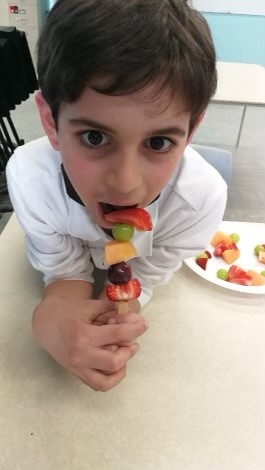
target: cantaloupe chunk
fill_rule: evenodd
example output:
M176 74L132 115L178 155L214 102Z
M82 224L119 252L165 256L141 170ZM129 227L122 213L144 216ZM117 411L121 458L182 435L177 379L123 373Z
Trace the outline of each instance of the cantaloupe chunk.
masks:
M251 285L254 286L260 286L265 285L265 277L253 270L249 270L248 269L247 274L252 277L252 280Z
M259 262L263 263L264 265L265 263L265 251L259 251L259 255L258 256Z
M231 243L233 242L231 238L226 234L220 231L217 231L211 241L211 245L214 247L216 247L220 242Z
M110 265L125 261L137 256L137 251L133 244L129 241L125 242L122 242L114 240L114 241L107 242L105 246L105 260L106 264Z
M227 262L225 263L231 264L239 258L240 254L240 250L238 249L228 249L230 250L225 250L222 254L223 259Z

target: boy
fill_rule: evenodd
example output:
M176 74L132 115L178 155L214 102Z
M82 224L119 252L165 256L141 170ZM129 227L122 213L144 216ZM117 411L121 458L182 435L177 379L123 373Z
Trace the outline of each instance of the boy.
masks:
M193 10L182 0L58 0L50 14L39 42L38 53L38 71L40 88L36 100L46 137L18 148L9 163L7 172L10 192L15 211L26 234L28 256L33 266L44 274L45 284L43 299L33 313L33 329L40 342L55 360L95 390L107 391L121 381L125 374L127 361L138 351L137 339L146 329L145 320L135 313L151 298L153 287L167 282L185 259L205 249L222 218L226 201L226 186L218 173L188 146L216 87L215 53L208 27L199 13ZM110 239L109 230L112 225L105 222L104 212L122 207L136 206L146 208L153 218L153 232L138 232L134 239L139 256L129 261L135 275L140 281L143 289L140 299L131 303L131 314L122 317L116 314L114 304L106 300L103 292L98 300L92 300L93 268L107 269L103 259L104 245Z

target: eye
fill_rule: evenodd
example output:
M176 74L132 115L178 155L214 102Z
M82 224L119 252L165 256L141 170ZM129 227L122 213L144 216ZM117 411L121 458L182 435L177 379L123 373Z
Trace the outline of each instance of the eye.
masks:
M81 134L82 142L86 145L90 147L99 147L109 142L108 138L107 137L103 132L96 130L92 130L90 131L86 131Z
M147 147L150 148L155 151L160 152L166 151L175 144L175 142L167 137L161 136L154 136L147 141L146 144Z

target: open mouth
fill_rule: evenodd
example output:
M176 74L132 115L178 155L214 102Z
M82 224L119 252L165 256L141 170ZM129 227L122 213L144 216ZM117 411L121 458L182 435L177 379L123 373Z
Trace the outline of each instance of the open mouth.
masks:
M119 205L114 205L107 203L101 202L100 204L103 210L103 213L106 214L116 211L120 210L124 210L134 208L138 206L138 204L130 205L131 206Z

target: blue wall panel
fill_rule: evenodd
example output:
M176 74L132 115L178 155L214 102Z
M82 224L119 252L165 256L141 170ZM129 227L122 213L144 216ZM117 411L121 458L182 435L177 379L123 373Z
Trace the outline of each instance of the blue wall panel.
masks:
M218 56L218 60L232 62L255 63L265 66L265 17L263 16L242 15L210 13L203 13L211 29Z

